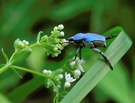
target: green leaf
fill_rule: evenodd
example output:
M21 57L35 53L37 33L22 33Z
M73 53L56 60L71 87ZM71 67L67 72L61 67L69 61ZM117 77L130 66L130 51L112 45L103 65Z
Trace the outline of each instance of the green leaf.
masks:
M78 103L93 89L98 83L110 70L109 66L103 61L99 59L100 60L97 60L95 64L91 67L90 68L85 74L77 83L65 97L61 102L62 103ZM121 27L116 27L112 29L105 34L109 34L108 35L118 34L118 36L116 38L110 45L107 49L105 53L108 58L110 61L113 67L116 64L128 50L131 46L132 42L131 40L125 32ZM112 70L111 72L113 72Z
M27 47L19 51L15 52L16 53L12 55L9 61L13 64L16 63L20 62L24 60L31 54L32 50L31 48Z
M13 103L20 103L29 95L42 85L43 85L45 78L41 77L37 76L39 77L36 77L25 83L11 91L7 96L9 99L13 101Z
M41 41L40 40L41 35L43 32L44 31L40 31L37 36L37 42Z
M2 49L2 53L6 61L7 63L8 61L8 57L4 51L3 47Z
M24 78L15 70L12 66L12 70L21 78Z
M0 93L0 103L13 103L7 99L9 98L6 98L6 96L4 96L4 95Z

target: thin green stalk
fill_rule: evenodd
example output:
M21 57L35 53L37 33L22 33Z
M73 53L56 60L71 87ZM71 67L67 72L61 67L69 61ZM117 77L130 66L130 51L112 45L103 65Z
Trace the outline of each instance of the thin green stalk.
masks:
M11 64L12 63L7 63L1 68L0 69L0 74L4 72L8 69L10 68Z
M47 78L45 77L47 76L42 73L29 69L26 68L13 65L11 67L16 69L28 72L34 74L41 76Z
M29 46L31 48L35 47L41 44L39 43L41 42L36 42L36 43Z

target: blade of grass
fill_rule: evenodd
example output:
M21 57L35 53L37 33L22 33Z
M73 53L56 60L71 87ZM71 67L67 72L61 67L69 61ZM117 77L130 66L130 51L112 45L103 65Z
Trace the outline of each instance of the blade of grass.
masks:
M43 85L44 81L44 78L40 77L36 77L31 80L16 88L7 95L8 98L14 102L12 103L20 103L29 95L38 88L42 85Z
M6 96L4 96L4 95L0 93L0 103L13 103L7 99L9 98L6 98Z
M93 89L97 84L110 70L109 66L103 61L99 60L97 60L97 62L91 67L90 68L85 74L77 83L71 90L64 98L61 102L62 103L78 103ZM110 61L113 67L116 64L128 50L131 46L132 42L130 38L127 35L124 30L120 27L115 27L117 28L114 28L107 32L106 34L110 35L111 34L119 34L116 38L111 44L108 48L105 53L108 58ZM113 72L112 70L111 72Z

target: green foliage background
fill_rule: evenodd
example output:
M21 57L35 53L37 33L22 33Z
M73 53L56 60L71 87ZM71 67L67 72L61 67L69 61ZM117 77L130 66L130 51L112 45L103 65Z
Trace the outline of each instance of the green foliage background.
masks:
M43 0L6 0L0 0L0 48L4 48L5 52L9 56L14 52L13 45L14 40L18 38L27 40L31 43L35 42L36 40L37 33L42 30L45 34L49 35L54 26L60 24L64 24L65 28L64 30L67 38L79 32L93 32L101 34L107 30L117 25L122 26L132 40L135 41L135 37L134 33L135 27L135 8L134 6L135 2L130 0ZM88 102L97 103L109 103L122 102L122 98L126 98L124 99L131 103L133 102L133 97L135 94L135 67L134 63L135 59L135 48L134 43L131 48L118 64L114 65L114 71L107 74L104 78L85 98L81 103L90 103ZM32 74L26 73L19 71L24 78L20 79L12 70L9 70L4 73L0 75L0 100L4 101L0 103L19 103L17 102L27 103L31 102L38 103L51 103L54 94L49 90L44 87L44 79ZM46 57L46 56L41 48L35 48L33 53L26 61L17 65L21 65L24 67L28 67L41 72L44 68L54 70L62 66L62 65L66 59L71 57L75 54L76 48L71 45L66 47L60 56L57 58ZM87 49L83 49L83 57L86 61L90 60L89 64L92 65L96 61L99 56L94 53L90 50L86 48ZM4 63L4 59L1 52L0 55L0 64ZM104 51L106 49L101 49Z

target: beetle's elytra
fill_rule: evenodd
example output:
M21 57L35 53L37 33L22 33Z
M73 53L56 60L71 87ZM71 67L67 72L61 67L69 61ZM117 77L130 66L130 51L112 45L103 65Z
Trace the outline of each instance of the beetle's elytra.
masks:
M106 45L106 40L110 39L117 36L118 35L114 35L106 36L107 37L98 34L92 33L77 33L77 34L67 39L69 43L72 43L78 46L77 53L76 51L75 60L79 52L80 58L81 60L81 50L83 47L87 47L90 48L95 52L100 54L108 64L110 67L112 71L113 69L113 68L111 64L106 56L101 50L97 49L99 47L104 47L105 49Z

